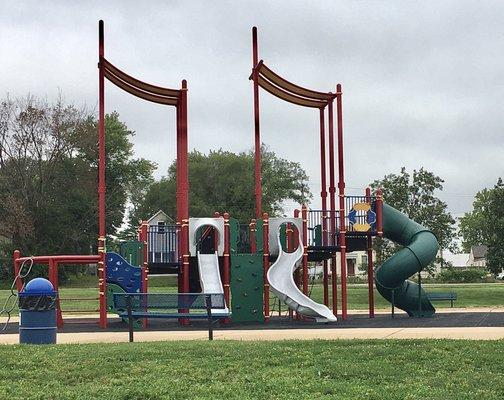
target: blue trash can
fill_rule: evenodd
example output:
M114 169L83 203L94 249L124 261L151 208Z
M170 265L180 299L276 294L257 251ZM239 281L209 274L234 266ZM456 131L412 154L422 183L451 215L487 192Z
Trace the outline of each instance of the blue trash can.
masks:
M20 314L19 333L19 337L20 343L29 344L55 344L57 336L56 302L58 293L54 289L53 285L47 280L43 278L35 278L28 283L23 291L19 293L19 310Z

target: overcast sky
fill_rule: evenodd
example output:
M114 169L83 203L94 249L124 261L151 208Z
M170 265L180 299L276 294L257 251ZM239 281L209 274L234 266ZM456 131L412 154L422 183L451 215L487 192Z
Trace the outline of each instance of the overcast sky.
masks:
M456 218L470 210L474 192L493 185L499 176L504 176L503 142L504 66L504 2L500 1L359 1L327 1L88 1L3 1L0 5L0 92L15 97L30 93L54 100L60 90L67 101L93 109L97 107L98 81L97 61L98 19L105 20L105 53L110 61L133 76L154 84L178 88L183 77L189 81L189 147L204 152L219 148L239 152L253 147L252 85L248 79L251 69L251 26L258 26L260 57L274 70L295 83L321 91L334 91L337 82L343 85L346 179L350 193L360 193L369 182L406 167L410 170L424 167L445 179L445 193L441 194ZM318 111L287 104L263 92L261 96L261 118L262 140L281 157L300 162L310 175L310 188L317 199L320 189ZM108 83L106 87L106 111L117 110L128 126L138 134L134 138L136 154L156 162L159 167L157 176L163 175L175 156L174 109L140 101Z

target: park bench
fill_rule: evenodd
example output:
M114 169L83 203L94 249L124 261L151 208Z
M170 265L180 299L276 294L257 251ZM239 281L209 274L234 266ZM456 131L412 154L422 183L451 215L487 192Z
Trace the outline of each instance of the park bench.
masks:
M225 319L230 316L222 293L215 294L205 293L168 293L114 293L114 306L120 317L127 319L129 328L129 341L133 343L133 337L134 323L135 319L149 319L153 318L162 319L206 319L208 323L209 340L213 340L213 325L215 321Z
M454 292L433 292L427 294L429 300L434 301L450 301L451 303L451 307L453 308L454 301L457 300L457 294Z

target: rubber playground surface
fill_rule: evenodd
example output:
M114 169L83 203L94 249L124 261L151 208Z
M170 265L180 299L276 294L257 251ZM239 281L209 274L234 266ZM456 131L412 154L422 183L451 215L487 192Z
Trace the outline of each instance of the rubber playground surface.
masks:
M389 312L378 312L372 320L365 313L351 313L346 321L340 320L331 324L318 324L314 322L290 319L286 316L272 317L268 324L216 324L214 334L215 340L278 340L297 339L301 340L320 339L405 339L434 338L488 340L504 339L504 308L481 308L477 309L448 309L430 318L410 318L404 313L397 313L393 319ZM66 317L64 327L58 331L58 343L127 342L128 338L127 325L115 317L110 318L107 330L98 329L96 316L91 316ZM184 327L172 320L151 320L148 328L136 331L135 341L193 340L198 339L207 339L208 335L206 323L201 321L192 321L190 326ZM0 344L18 344L18 320L13 318L6 331L0 335Z

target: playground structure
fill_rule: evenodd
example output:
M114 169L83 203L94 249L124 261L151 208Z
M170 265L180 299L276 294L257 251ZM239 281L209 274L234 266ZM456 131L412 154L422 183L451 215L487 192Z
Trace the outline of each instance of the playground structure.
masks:
M319 92L293 84L270 69L258 55L257 28L253 28L253 63L250 78L253 84L255 163L255 219L242 225L226 212L206 218L189 218L188 142L188 83L182 79L181 89L170 89L145 83L123 72L105 58L103 21L99 22L99 124L98 203L99 227L97 255L63 255L22 257L19 251L14 252L14 265L16 276L22 262L30 258L37 264L48 264L49 279L58 290L58 266L64 264L98 264L99 327L107 328L107 312L117 312L112 300L114 293L149 293L148 276L151 270L178 274L178 293L206 293L223 294L226 305L232 312L231 322L267 322L270 318L270 290L289 307L289 316L300 320L308 318L323 322L334 322L339 314L343 320L348 317L346 253L357 250L367 251L369 318L374 317L373 282L384 297L412 316L432 315L435 311L422 288L406 280L433 260L437 250L437 242L433 234L383 202L380 190L373 195L368 187L362 196L345 196L342 102L342 85L336 85L335 92ZM144 220L139 226L137 240L122 244L120 254L106 251L105 200L105 79L132 95L151 102L175 107L177 120L176 128L177 158L176 225L150 226ZM259 88L289 103L319 110L320 140L321 209L313 210L304 205L290 218L271 218L262 210L262 187L261 174ZM406 246L384 263L374 275L372 241L374 236L384 236ZM322 263L323 279L323 301L320 305L309 297L309 263ZM338 310L337 253L340 253L340 292L341 310ZM335 150L336 145L338 152L338 191L336 191ZM57 308L58 327L64 324L59 302ZM334 105L336 109L337 141L334 137ZM19 280L15 283L19 291L23 283Z

